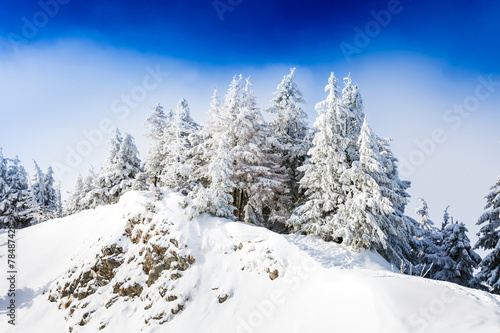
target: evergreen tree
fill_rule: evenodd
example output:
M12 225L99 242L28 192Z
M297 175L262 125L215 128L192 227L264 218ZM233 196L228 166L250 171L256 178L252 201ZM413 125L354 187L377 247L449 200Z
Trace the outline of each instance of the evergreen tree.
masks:
M155 186L159 187L162 173L165 168L166 152L167 147L165 142L165 138L167 123L170 123L171 119L167 118L161 105L157 104L153 109L152 114L146 119L146 126L150 129L150 133L146 136L154 141L148 154L144 168L149 182Z
M276 114L276 117L270 124L278 141L276 151L282 160L289 178L288 189L292 204L300 201L302 197L299 188L299 180L303 177L303 173L299 169L305 162L310 145L308 138L307 116L300 105L304 103L301 92L298 88L294 77L295 68L291 68L290 74L284 76L275 93L275 97L271 101L271 105L267 110L269 113Z
M448 210L450 206L448 205L445 210L444 213L443 218L443 222L441 228L441 230L444 230L447 225L448 225L450 220L450 216L448 212ZM452 222L453 224L453 221Z
M363 110L363 103L358 85L353 85L349 73L348 77L344 78L345 83L345 87L342 92L343 93L342 97L344 105L349 111L347 117L345 129L346 135L352 139L348 141L348 145L346 149L347 157L350 164L359 159L358 149L359 151L358 142L358 138L360 134L362 124L365 117Z
M192 215L195 216L204 213L209 213L216 216L234 219L234 214L233 197L232 195L235 185L231 180L233 173L232 159L225 136L222 136L215 152L216 154L213 160L209 163L207 176L210 184L207 189L200 184L196 188L191 194L194 200Z
M366 117L359 136L359 161L355 161L350 169L343 173L341 181L345 184L349 184L348 196L345 204L341 206L334 219L336 229L334 230L336 237L342 237L345 243L355 249L365 248L377 251L390 262L398 265L402 263L407 264L411 259L410 239L413 231L409 222L398 209L402 200L397 193L393 191L391 179L384 168L383 157L380 153L380 140L373 134Z
M445 276L443 272L449 272L449 268L453 266L453 262L443 249L443 244L445 237L445 233L434 227L432 222L429 218L428 206L425 200L419 197L420 205L416 212L420 217L420 222L415 222L415 235L419 243L418 247L419 251L418 254L419 264L416 268L426 272L426 278L435 279L447 280L451 278L450 276Z
M180 192L186 193L193 188L192 176L194 171L193 156L193 148L197 142L197 132L200 126L194 122L190 115L190 110L186 100L182 98L178 103L170 125L167 126L166 137L169 138L165 141L167 153L165 164L165 168L162 174L162 183L166 186Z
M47 213L45 209L45 204L47 200L47 191L45 181L45 176L41 169L35 161L33 161L34 165L34 174L33 178L31 182L30 191L30 204L32 207L32 215L33 223L39 223L44 221L48 219Z
M77 178L75 186L73 190L70 194L66 202L64 209L65 214L67 215L71 215L76 213L82 210L81 207L82 204L81 201L85 194L83 194L83 179L80 173L77 177Z
M121 191L120 197L125 192L132 190L146 190L147 188L145 180L142 176L144 172L141 162L138 156L139 152L135 144L135 141L131 134L125 133L122 144L119 151L118 158L119 156L118 163L115 168L118 181L115 183L119 184L117 191Z
M50 218L57 218L60 210L60 205L56 187L54 178L54 174L53 170L50 165L45 175L44 181L46 192L46 200L44 203L44 207L50 216Z
M209 186L209 164L216 158L217 150L223 135L227 132L228 125L221 113L221 103L217 93L217 89L214 89L209 111L207 112L208 116L206 121L201 128L199 132L200 140L200 144L193 148L194 154L193 158L194 170L194 177L200 180L202 185L206 187ZM226 146L228 146L226 141Z
M492 250L487 256L483 258L479 266L480 267L480 271L477 275L478 282L487 284L493 293L500 294L500 176L496 183L491 189L490 193L486 197L487 202L485 207L485 211L476 224L483 225L478 234L479 238L474 247L476 249L480 248L486 250Z
M287 193L286 185L287 179L281 160L278 155L272 152L272 146L275 142L269 126L265 122L259 110L256 106L255 98L250 88L251 83L248 78L243 95L239 111L233 124L233 130L236 135L234 147L230 150L234 161L235 169L231 179L236 186L235 199L238 219L258 224L266 221L265 210L269 209L272 216L276 216Z
M428 207L426 202L423 198L419 198L421 204L419 208L416 210L416 214L420 216L420 227L426 230L432 230L433 228L434 223L429 219Z
M220 117L221 123L226 129L222 132L227 132L226 135L227 135L228 147L231 149L236 146L237 141L239 134L237 131L236 122L237 117L240 111L242 104L242 90L243 88L241 84L242 77L241 73L240 75L234 76L232 81L229 86L227 94L225 96L224 103L220 109Z
M378 138L380 145L380 152L385 172L389 178L391 184L386 186L392 189L397 198L393 197L392 202L397 205L397 210L402 214L404 214L406 207L408 203L408 199L410 196L407 191L411 185L411 181L401 180L399 177L398 167L397 165L398 159L394 156L390 147L390 142L393 140L389 138L382 139Z
M97 204L94 205L94 201L93 194L91 193L94 189L94 184L97 182L98 174L91 165L88 170L88 173L86 177L82 179L81 191L78 191L76 187L72 194L78 197L77 203L75 210L73 210L72 214L86 209L95 208Z
M34 160L34 176L31 182L30 191L31 203L33 210L32 212L33 216L33 222L38 223L58 217L60 213L60 209L56 189L54 183L53 171L52 167L48 167L47 173L43 173L38 164Z
M7 181L7 168L8 170L7 163L7 159L3 157L3 154L1 146L0 149L0 204L1 206L5 199L6 201L7 193L8 189L6 181ZM1 214L2 210L0 207L0 212Z
M407 191L411 183L400 179L397 164L398 161L393 154L389 143L393 139L382 139L375 135L376 141L379 143L380 159L384 175L383 181L380 188L382 196L388 198L394 210L395 211L388 216L392 225L397 226L404 234L404 246L399 249L402 256L411 262L405 262L405 265L417 263L418 259L417 255L420 250L420 244L417 238L414 237L416 232L415 227L414 220L405 215L405 210L410 196ZM395 244L400 244L396 238ZM393 236L389 235L390 239Z
M325 239L332 239L340 241L340 235L335 234L334 230L342 230L343 226L336 226L334 218L340 206L345 203L346 197L340 177L350 166L346 150L352 139L346 134L346 121L349 117L350 111L344 106L338 86L338 80L332 72L325 90L329 92L326 100L317 104L316 109L319 115L314 124L315 130L313 146L309 151L310 159L300 170L305 172L300 182L301 187L306 190L306 201L295 210L288 222L296 230L300 230L304 232L319 235Z
M144 189L145 185L137 180L137 176L142 173L141 161L138 157L138 151L133 138L130 134L126 134L123 138L117 128L110 142L110 149L105 168L99 174L92 184L92 190L86 195L90 197L83 200L88 203L91 208L101 205L112 204L117 202L122 194L131 190Z
M57 215L56 216L57 218L61 218L65 216L63 206L62 200L61 187L62 187L61 182L59 182L56 188L56 203L57 207L56 212Z
M3 197L0 203L0 226L5 228L7 227L22 228L30 225L31 221L32 208L30 204L30 197L27 173L17 157L16 158L7 160L7 162L3 162L2 164L7 167L5 174L5 183Z
M473 271L478 266L481 261L480 256L473 251L470 244L470 241L466 234L468 231L464 224L459 222L446 225L443 232L444 234L443 241L441 246L445 257L447 260L446 265L435 275L435 279L453 282L465 286L470 287L474 286Z

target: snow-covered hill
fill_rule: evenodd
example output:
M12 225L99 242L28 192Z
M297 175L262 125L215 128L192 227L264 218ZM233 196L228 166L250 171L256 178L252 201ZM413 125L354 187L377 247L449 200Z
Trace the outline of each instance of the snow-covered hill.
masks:
M61 219L52 220L17 232L18 279L17 284L17 326L7 324L7 281L1 278L0 332L185 332L500 332L500 297L452 284L399 274L378 255L370 252L353 253L342 246L312 237L276 234L263 228L204 215L190 221L186 216L186 199L180 194L164 191L162 201L154 201L150 194L143 192L131 192L124 195L117 205L100 207ZM7 232L0 231L0 267L7 267Z

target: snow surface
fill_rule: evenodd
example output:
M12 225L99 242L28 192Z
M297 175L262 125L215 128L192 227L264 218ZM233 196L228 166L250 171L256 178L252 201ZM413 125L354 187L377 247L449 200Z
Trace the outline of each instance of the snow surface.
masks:
M280 235L260 227L205 215L189 220L182 204L187 198L173 192L163 191L163 201L155 203L156 211L155 218L169 220L170 235L188 246L181 250L192 255L196 260L177 281L169 282L167 277L157 280L174 285L176 292L186 296L184 309L160 326L157 322L144 323L146 312L141 297L158 286L145 287L140 297L123 297L107 309L105 305L106 289L87 297L95 310L86 326L74 326L73 332L98 332L99 323L106 322L103 332L308 332L500 332L500 297L453 284L400 274L375 253L364 251L354 253L338 244L325 242L312 236ZM0 332L68 332L68 325L74 325L65 320L66 310L59 310L56 303L48 301L48 290L65 278L69 269L89 266L103 247L118 243L126 250L134 251L132 244L124 235L128 215L146 212L147 203L153 200L147 192L129 192L124 195L118 204L100 207L60 219L56 219L18 231L17 238L18 278L17 287L17 326L7 324L6 307L9 300L3 291L7 290L6 278L0 279ZM121 274L127 274L141 282L144 274L132 260L121 268ZM0 230L0 267L7 267L7 233ZM150 311L154 311L170 305L159 296ZM219 303L219 296L228 294L229 298L224 303ZM279 275L273 281L268 273L277 270Z

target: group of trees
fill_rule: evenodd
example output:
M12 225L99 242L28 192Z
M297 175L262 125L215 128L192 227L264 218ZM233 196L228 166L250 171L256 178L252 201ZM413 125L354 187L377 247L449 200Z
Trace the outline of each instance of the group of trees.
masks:
M0 148L0 227L5 228L9 227L20 228L39 223L62 215L62 208L60 191L60 187L55 185L52 168L50 166L45 174L34 160L34 174L32 180L30 180L27 173L16 156L14 159L6 158L5 159Z
M421 218L418 238L422 239L421 256L422 262L428 266L427 272L430 278L452 282L471 287L484 289L496 294L500 294L500 176L486 198L485 212L478 220L477 225L482 225L478 234L479 238L473 248L467 235L468 230L463 223L453 221L448 212L448 206L445 210L441 229L436 228L433 222L429 219L428 208L425 200L421 199L421 205L416 212ZM473 249L482 249L490 252L482 259ZM474 277L474 269L480 270Z
M86 177L78 176L75 188L66 201L64 212L69 215L87 209L94 208L98 206L112 204L117 202L122 194L131 190L146 190L146 175L138 155L139 153L133 138L130 134L121 135L120 131L116 128L109 143L109 152L104 168L97 172L91 166Z
M376 251L404 272L476 287L487 285L494 290L500 290L499 224L500 180L488 198L488 211L479 221L487 224L481 230L482 235L475 248L494 249L483 261L473 250L464 224L451 221L447 210L440 230L429 219L427 205L423 199L417 213L421 218L419 222L405 215L410 183L399 178L397 160L390 149L390 139L381 138L373 132L365 115L359 87L353 84L350 76L345 78L342 91L335 75L331 74L325 89L328 94L325 100L316 105L318 116L312 129L308 127L306 114L302 108L304 101L292 70L283 79L266 111L275 117L267 123L257 106L250 79L243 80L241 75L234 77L223 100L214 92L206 122L201 126L192 119L187 101L181 98L174 110L165 111L161 105L155 106L146 121L152 145L144 163L140 162L133 138L128 134L122 136L118 130L114 133L105 167L97 172L91 168L85 178L79 176L76 185L65 206L65 213L70 214L100 205L115 203L123 192L150 188L155 191L160 187L167 187L191 197L190 216L206 213L265 226L283 232L298 232L317 235L328 241L343 243L355 250L364 249ZM481 273L474 278L473 269L481 267Z
M486 257L484 257L479 265L480 269L481 269L477 276L478 281L489 286L494 293L500 294L500 176L495 184L491 189L491 191L486 197L487 203L485 208L486 210L484 214L480 217L477 223L479 225L483 225L478 233L479 239L474 248L480 248L491 251Z
M425 273L431 278L439 280L448 281L471 287L480 287L480 283L473 277L474 269L477 268L481 261L480 256L474 252L467 234L468 230L463 223L453 221L448 212L449 206L445 209L442 225L440 229L434 226L434 222L429 217L428 206L424 199L420 199L421 204L415 213L420 216L420 225L418 237L421 241L421 261L424 265Z

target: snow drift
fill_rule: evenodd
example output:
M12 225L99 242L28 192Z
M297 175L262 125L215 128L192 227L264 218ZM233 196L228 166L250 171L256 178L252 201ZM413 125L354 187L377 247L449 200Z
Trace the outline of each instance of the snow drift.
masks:
M500 332L500 297L453 284L400 274L375 253L364 251L354 253L338 244L325 242L315 237L294 235L280 235L260 227L205 215L189 220L186 214L187 199L182 195L164 190L162 200L157 201L147 192L131 192L124 195L118 204L100 207L60 219L56 219L17 231L18 276L17 289L17 325L7 324L7 295L0 297L0 331L9 332L242 332ZM7 232L0 230L1 267L7 267ZM7 289L6 279L1 279L2 291Z

